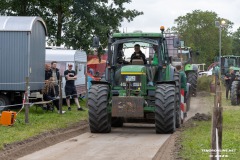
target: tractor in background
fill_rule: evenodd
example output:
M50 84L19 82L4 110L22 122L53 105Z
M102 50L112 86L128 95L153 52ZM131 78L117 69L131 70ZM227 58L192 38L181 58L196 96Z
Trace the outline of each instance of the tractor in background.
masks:
M180 127L184 117L182 117L180 106L181 101L180 86L180 79L179 74L171 64L171 59L168 54L167 41L164 36L164 27L161 27L161 33L145 33L141 32L125 33L116 33L109 35L108 46L108 56L107 65L104 78L99 81L93 81L88 93L89 121L90 129L92 133L106 133L111 132L111 127L122 127L124 122L131 122L131 120L137 120L142 122L155 123L155 127L156 133L173 133L176 128ZM133 49L136 44L140 44L142 52L146 55L147 63L145 65L142 59L133 59L130 63L130 57L134 51ZM95 37L93 43L95 47L99 47L99 38ZM153 75L153 85L149 85L148 80L149 74ZM153 65L153 59L155 53L157 57L157 65ZM179 45L175 45L174 47L179 47ZM153 51L155 47L157 51ZM155 73L152 69L155 68Z
M180 41L179 35L175 33L166 33L166 38L168 42L168 50L169 54L172 58L172 65L174 66L178 65L182 65L184 66L184 70L187 76L187 81L190 85L191 83L191 90L189 93L191 92L191 96L196 96L197 90L198 69L198 65L192 63L192 53L193 53L190 47L185 47L184 45L184 41ZM179 39L179 47L177 48L172 47L175 45L173 39ZM198 52L197 56L199 54Z
M223 55L225 56L221 56L221 71L222 77L221 77L224 82L224 75L228 73L229 71L229 69L233 69L236 75L236 79L233 82L231 88L231 104L234 105L239 105L240 103L240 73L239 75L240 69L240 56L228 55Z

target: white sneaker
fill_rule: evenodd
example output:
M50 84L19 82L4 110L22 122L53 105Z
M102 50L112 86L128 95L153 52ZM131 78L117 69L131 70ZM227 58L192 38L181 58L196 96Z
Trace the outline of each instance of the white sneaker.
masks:
M63 114L67 111L62 111L62 115ZM60 111L57 112L60 114Z

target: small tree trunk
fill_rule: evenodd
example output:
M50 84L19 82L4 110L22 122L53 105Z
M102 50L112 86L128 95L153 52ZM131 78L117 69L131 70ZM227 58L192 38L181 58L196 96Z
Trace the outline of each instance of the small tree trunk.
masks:
M62 30L63 16L62 7L60 3L58 13L57 12L58 17L57 28L57 36L56 45L59 46L61 45L61 34L62 36L61 32L62 34Z

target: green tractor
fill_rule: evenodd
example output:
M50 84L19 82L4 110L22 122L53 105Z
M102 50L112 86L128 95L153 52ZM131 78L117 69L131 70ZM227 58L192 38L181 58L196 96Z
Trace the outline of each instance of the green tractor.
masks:
M168 54L167 42L163 34L164 29L161 29L162 33L144 33L140 32L130 33L115 33L111 36L109 36L108 45L108 56L107 67L105 73L105 77L98 81L92 81L92 85L88 93L89 121L90 129L92 133L106 133L111 132L111 127L122 127L124 122L131 122L134 120L144 122L150 122L155 123L155 127L156 133L173 133L176 128L180 127L182 122L180 104L180 78L178 73L171 64L171 59ZM133 48L136 44L140 44L142 52L146 55L147 64L144 64L143 59L134 59L130 62L129 58L134 51ZM154 66L152 62L155 53L156 54L158 64ZM99 39L94 37L94 44L96 48L99 43ZM153 85L149 85L149 78L150 73L153 81ZM152 68L155 68L155 72L153 72ZM156 48L156 52L154 51L154 47Z
M192 52L190 48L188 47L180 47L178 50L178 52L177 57L173 58L173 65L175 65L177 63L182 62L180 63L184 66L184 70L186 74L187 78L187 81L190 85L191 83L191 96L194 96L195 98L197 92L197 88L198 70L198 66L196 64L192 64Z
M184 65L184 70L187 76L187 82L191 84L191 95L195 97L197 92L197 87L198 71L198 66L196 64L192 64L192 52L190 48L188 47L181 47L178 52L182 55L182 59L183 59L182 61Z

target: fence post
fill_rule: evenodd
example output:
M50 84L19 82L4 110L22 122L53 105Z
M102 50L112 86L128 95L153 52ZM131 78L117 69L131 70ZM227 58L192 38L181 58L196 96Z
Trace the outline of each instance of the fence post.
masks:
M60 75L59 84L59 111L61 115L62 113L62 77L64 76Z
M220 78L222 77L218 77L216 74L215 77L215 89L214 104L212 118L212 124L211 141L211 147L212 151L210 153L210 159L212 160L219 159L219 155L221 155L222 143L222 118L223 120L222 113L222 107L221 100L222 96Z
M89 83L88 85L88 80L87 67L85 67L85 93L86 91L85 96L85 100L86 98L85 105L87 109L88 107L88 87Z
M29 92L30 92L29 88L30 90L29 85L29 77L26 77L25 81L26 80L25 95L25 105L24 103L25 111L25 122L26 124L29 123Z

